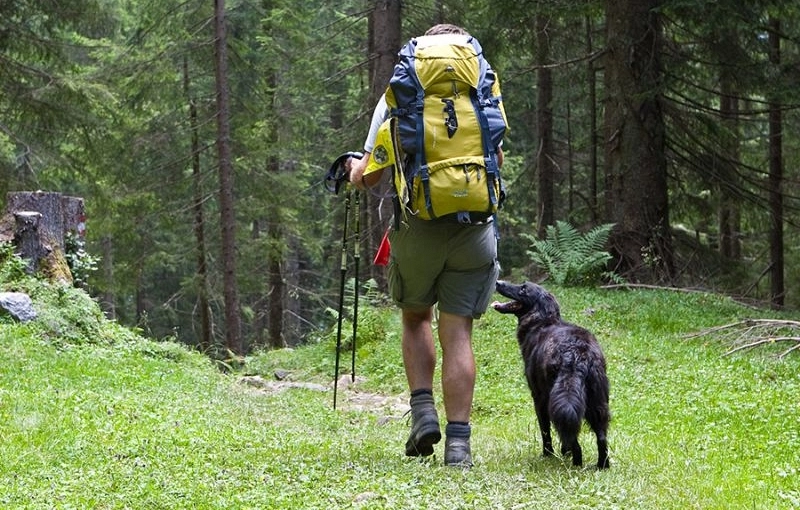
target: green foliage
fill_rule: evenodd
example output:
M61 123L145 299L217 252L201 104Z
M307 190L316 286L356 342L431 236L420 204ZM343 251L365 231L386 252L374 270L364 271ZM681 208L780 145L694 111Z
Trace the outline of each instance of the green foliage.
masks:
M386 333L381 318L374 316L374 311L389 304L387 296L379 291L377 284L374 280L369 280L360 284L358 315L357 344L362 345L382 340ZM355 279L351 278L345 282L342 324L343 344L348 350L352 339L352 327L355 308L354 295ZM338 309L328 307L326 311L331 320L331 326L323 332L323 341L335 342L338 328Z
M7 164L9 165L13 162L15 154L15 146L11 140L5 132L0 131L0 168Z
M26 289L34 302L38 315L35 323L40 334L55 344L62 345L100 344L111 345L121 336L128 337L134 334L113 322L108 322L97 304L84 290L72 286L36 281Z
M555 284L567 286L591 286L603 280L620 281L619 276L604 269L611 256L604 248L614 224L600 225L583 234L567 222L557 221L555 225L548 226L546 239L540 240L528 234L523 234L531 243L531 249L527 252L531 260L550 275Z
M80 237L71 231L65 235L65 257L75 284L79 286L85 286L88 282L89 275L96 271L99 258L88 253L85 249L85 241Z
M0 246L0 290L12 290L26 293L31 297L37 316L28 326L41 337L48 340L54 345L65 346L87 344L97 344L110 345L122 339L129 341L137 336L132 331L107 320L97 304L84 290L61 283L52 283L27 274L25 262L15 254L11 245L3 242Z
M9 242L0 242L0 285L7 287L11 284L27 277L26 269L27 265L25 261L15 253L14 245Z

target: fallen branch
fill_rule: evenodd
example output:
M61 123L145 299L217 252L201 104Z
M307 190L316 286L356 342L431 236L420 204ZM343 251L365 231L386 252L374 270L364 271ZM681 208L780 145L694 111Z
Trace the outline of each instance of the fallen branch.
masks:
M664 286L648 284L625 283L619 284L610 284L598 286L601 289L606 289L610 290L619 289L636 289L659 290L671 291L685 293L714 294L714 292L703 288L692 288ZM759 302L752 299L749 303L745 298L740 296L730 295L729 297L742 306L755 310L763 309L766 303L759 304Z
M792 342L798 344L789 349L792 350L800 346L800 337L777 337L773 338L762 338L743 345L741 345L726 352L725 355L729 355L739 351L744 350L766 344L770 344L784 342Z
M676 287L654 285L650 284L621 283L623 284L609 284L600 286L601 289L618 289L637 288L653 290L664 290L688 293L707 293L707 290Z
M685 338L696 338L704 336L716 336L722 341L730 344L731 348L724 354L726 356L741 351L754 348L758 346L788 342L795 344L779 354L777 358L781 359L800 348L800 321L771 319L746 319L741 321L705 329L699 332L688 334Z
M800 342L797 343L797 344L791 347L779 355L780 360L781 359L785 357L785 356L798 349L800 349Z

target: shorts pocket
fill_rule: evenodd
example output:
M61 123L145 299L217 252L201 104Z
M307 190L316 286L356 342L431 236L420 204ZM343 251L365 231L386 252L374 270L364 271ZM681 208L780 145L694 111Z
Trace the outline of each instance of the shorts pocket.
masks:
M495 259L487 272L487 279L484 284L484 289L475 305L473 312L473 317L479 317L486 312L496 288L496 282L499 276L500 270L499 262Z
M387 270L389 293L395 303L401 303L403 296L403 285L398 266L391 258Z

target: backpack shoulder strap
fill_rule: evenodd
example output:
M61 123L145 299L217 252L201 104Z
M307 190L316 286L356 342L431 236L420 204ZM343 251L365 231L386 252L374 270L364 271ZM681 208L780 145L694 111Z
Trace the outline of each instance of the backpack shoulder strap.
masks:
M416 121L415 131L416 147L424 147L424 134L425 128L423 115L425 92L416 71L416 52L420 42L419 38L413 38L400 49L398 66L402 68L403 73L399 73L395 69L395 76L405 76L412 81L416 96L404 98L407 105L405 109L414 109L414 112L402 111L398 106L399 102L392 91L392 99L394 106L390 108L390 114L394 117L412 114ZM415 156L415 168L419 171L424 183L427 181L428 171L427 159L424 150L417 150ZM392 90L391 84L388 89Z

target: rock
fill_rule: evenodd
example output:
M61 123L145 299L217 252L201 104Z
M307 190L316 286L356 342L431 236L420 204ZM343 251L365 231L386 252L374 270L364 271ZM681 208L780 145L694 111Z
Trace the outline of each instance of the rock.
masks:
M339 377L338 382L338 388L343 389L353 389L357 386L365 382L367 378L360 376L355 376L355 378L350 374L344 374ZM333 385L333 382L330 384Z
M13 317L21 322L27 322L36 318L37 316L30 297L26 294L19 292L0 292L0 307L9 313Z
M324 392L329 390L325 385L306 382L280 381L274 381L265 379L258 375L252 375L250 376L244 376L239 379L240 383L250 386L269 393L275 393L290 388L298 388Z

